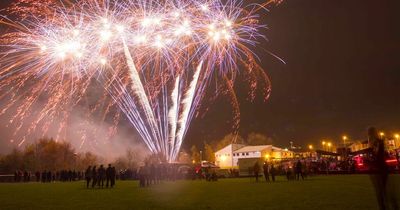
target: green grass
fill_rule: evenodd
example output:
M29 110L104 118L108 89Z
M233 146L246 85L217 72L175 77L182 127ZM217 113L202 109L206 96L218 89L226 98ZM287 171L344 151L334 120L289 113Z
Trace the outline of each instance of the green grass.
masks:
M115 189L86 189L83 182L67 183L51 183L47 184L37 183L9 184L0 184L0 209L126 209L247 209L316 209L320 210L333 209L378 209L373 189L370 183L369 176L363 175L353 175L349 176L319 176L310 178L305 181L286 181L280 176L276 183L256 182L251 178L234 179L221 179L217 182L191 181L166 182L146 188L139 188L137 182L131 181L119 181ZM400 181L400 176L392 176L390 180ZM393 183L389 186L398 186Z

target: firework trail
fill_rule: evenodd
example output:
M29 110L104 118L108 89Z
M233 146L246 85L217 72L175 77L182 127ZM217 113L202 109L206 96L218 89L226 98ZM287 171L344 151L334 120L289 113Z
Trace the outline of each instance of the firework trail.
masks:
M198 65L192 80L182 102L182 110L183 110L179 119L178 124L179 129L176 134L177 141L175 146L173 150L172 159L176 159L177 155L182 144L183 138L187 130L188 120L189 122L189 116L192 106L193 101L195 96L197 84L199 79L200 73L202 66L203 62L201 61L199 65Z
M10 119L10 124L16 124L16 134L26 127L29 129L17 143L21 145L26 142L27 137L40 129L44 133L54 129L58 131L56 136L66 136L70 114L76 106L88 106L87 118L91 118L111 121L110 136L116 132L121 112L135 128L151 152L163 154L169 162L173 162L177 157L192 119L201 104L209 103L204 97L210 92L210 82L222 77L222 82L216 84L215 95L228 92L234 100L233 105L237 116L239 111L233 85L239 69L248 75L252 99L259 80L265 85L265 99L269 94L269 79L263 70L257 63L257 58L251 49L258 44L257 39L265 37L258 32L265 25L260 25L257 12L281 1L269 1L262 4L252 4L246 5L240 0L222 0L202 1L188 0L166 1L138 0L117 1L105 0L82 0L78 1L56 0L35 1L31 0L19 0L2 13L9 14L1 16L0 22L9 29L0 38L0 99L9 101L0 113L5 114L16 106L16 113ZM88 97L99 91L99 86L102 90L102 98ZM235 117L234 128L238 128L239 117ZM81 145L87 142L87 135L84 133ZM25 119L37 117L30 125ZM38 109L34 105L40 102L45 105ZM59 124L58 129L52 128L53 124Z
M169 142L170 147L172 147L171 152L172 153L168 153L170 158L174 156L174 152L176 136L177 124L179 109L178 110L179 96L179 85L180 79L179 75L176 79L172 94L171 95L172 103L171 107L169 111L168 117L170 125L170 129Z
M146 116L146 120L147 118L149 123L151 128L155 128L152 130L155 140L161 140L161 136L160 136L154 115L149 101L145 91L134 63L131 55L128 48L124 41L124 51L126 58L128 66L130 72L130 76L132 80L132 86L131 86L135 94L137 94L138 98L139 98L139 102L143 108ZM161 152L161 146L163 146L160 141L156 144L158 152Z

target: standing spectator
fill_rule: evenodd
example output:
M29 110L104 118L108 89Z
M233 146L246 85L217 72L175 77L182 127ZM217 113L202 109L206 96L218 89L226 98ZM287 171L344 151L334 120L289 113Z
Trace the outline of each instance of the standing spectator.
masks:
M209 181L210 176L209 169L210 171L209 167L205 167L204 169L205 173L205 177L206 181Z
M276 170L273 164L272 163L270 171L271 177L273 182L275 182L275 180Z
M46 178L47 182L51 182L52 178L52 174L50 170L47 172Z
M91 166L88 166L88 167L85 172L86 185L88 189L89 188L90 182L92 178L92 174L91 176L92 171Z
M290 166L286 166L285 171L286 169L286 177L289 182L292 178L292 170Z
M46 181L47 172L44 170L41 175L41 180L44 184Z
M258 182L259 175L260 169L260 167L257 160L253 167L254 174L256 179L256 182Z
M302 164L300 160L298 160L295 167L296 180L299 180L300 179L300 175L303 181L304 179L304 177L302 171Z
M98 170L98 187L102 186L101 187L103 188L104 186L104 182L106 174L106 172L103 166L104 165L100 165L99 169Z
M155 179L156 173L156 169L154 164L152 163L149 168L149 176L150 184L155 184L155 183L156 177Z
M269 162L265 161L263 166L263 170L266 181L269 182L270 181L269 176L269 168L268 163Z
M384 139L380 138L377 131L373 126L368 129L368 138L371 145L371 154L372 158L371 165L372 172L371 176L371 180L375 190L378 203L380 210L388 209L387 198L387 189L388 169L385 160L386 153Z
M111 186L111 181L112 169L111 164L108 164L108 168L106 170L106 186L108 189L110 183Z
M22 181L23 175L23 173L20 169L19 172L19 176L18 174L19 180L19 182Z
M23 174L23 182L28 182L28 171L25 170Z
M115 186L116 178L116 171L115 167L112 167L111 174L111 187L114 187Z
M40 182L40 172L38 171L35 172L36 181L39 182Z
M139 169L139 187L145 187L146 183L145 185L145 170L144 166L141 166Z

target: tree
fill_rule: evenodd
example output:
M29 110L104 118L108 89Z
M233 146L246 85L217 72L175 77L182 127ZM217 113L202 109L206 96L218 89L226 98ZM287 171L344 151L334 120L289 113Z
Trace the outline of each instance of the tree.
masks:
M225 135L222 139L218 140L214 143L214 147L216 151L217 151L229 145L230 144L235 143L242 144L244 143L244 139L239 135L236 135L231 133L226 135Z
M53 170L51 171L66 169L71 169L76 167L77 158L74 150L70 144L66 142L57 142L52 139L43 138L39 140L36 146L37 158L40 163L38 169L41 170Z
M22 152L15 148L14 148L10 154L4 156L2 159L0 169L1 167L3 169L2 173L12 173L16 171L16 170L20 170L23 169L23 157Z
M130 148L128 150L127 148L126 155L127 164L128 168L132 169L137 167L137 165L138 165L136 161L137 161L137 152L136 152Z
M33 144L29 145L28 145L22 153L22 159L23 169L31 171L33 171L37 168L38 164L38 162L36 156L35 145Z
M117 158L114 162L113 165L116 169L117 171L126 169L128 168L128 164L126 158L122 157Z
M123 156L118 157L112 164L116 167L117 170L131 169L135 169L139 167L139 163L143 161L150 163L158 163L164 160L160 155L156 154L151 155L146 158L143 156L143 152L140 152L139 149L135 148L128 148L126 151L125 155Z
M205 141L204 146L204 155L206 160L210 162L215 162L215 154L213 149L211 145L206 143Z
M83 154L78 154L77 157L77 169L80 170L84 170L89 166L93 166L97 164L98 164L98 156L97 156L90 152L87 152Z
M253 132L249 134L247 138L247 144L250 145L261 145L272 144L273 141L272 138L270 138L262 134L258 133L255 133Z
M200 163L201 160L199 151L195 145L193 145L190 150L191 152L191 158L194 163Z
M179 153L178 158L178 162L181 163L189 164L192 163L191 157L186 151L182 149Z

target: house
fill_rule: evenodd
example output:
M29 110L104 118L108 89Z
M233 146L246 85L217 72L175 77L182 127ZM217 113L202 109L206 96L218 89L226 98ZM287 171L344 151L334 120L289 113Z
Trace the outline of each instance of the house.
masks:
M265 145L247 146L240 144L231 144L214 153L215 155L216 165L222 168L238 168L239 159L262 159L274 161L275 160L289 159L294 157L294 155L291 151L270 145Z

